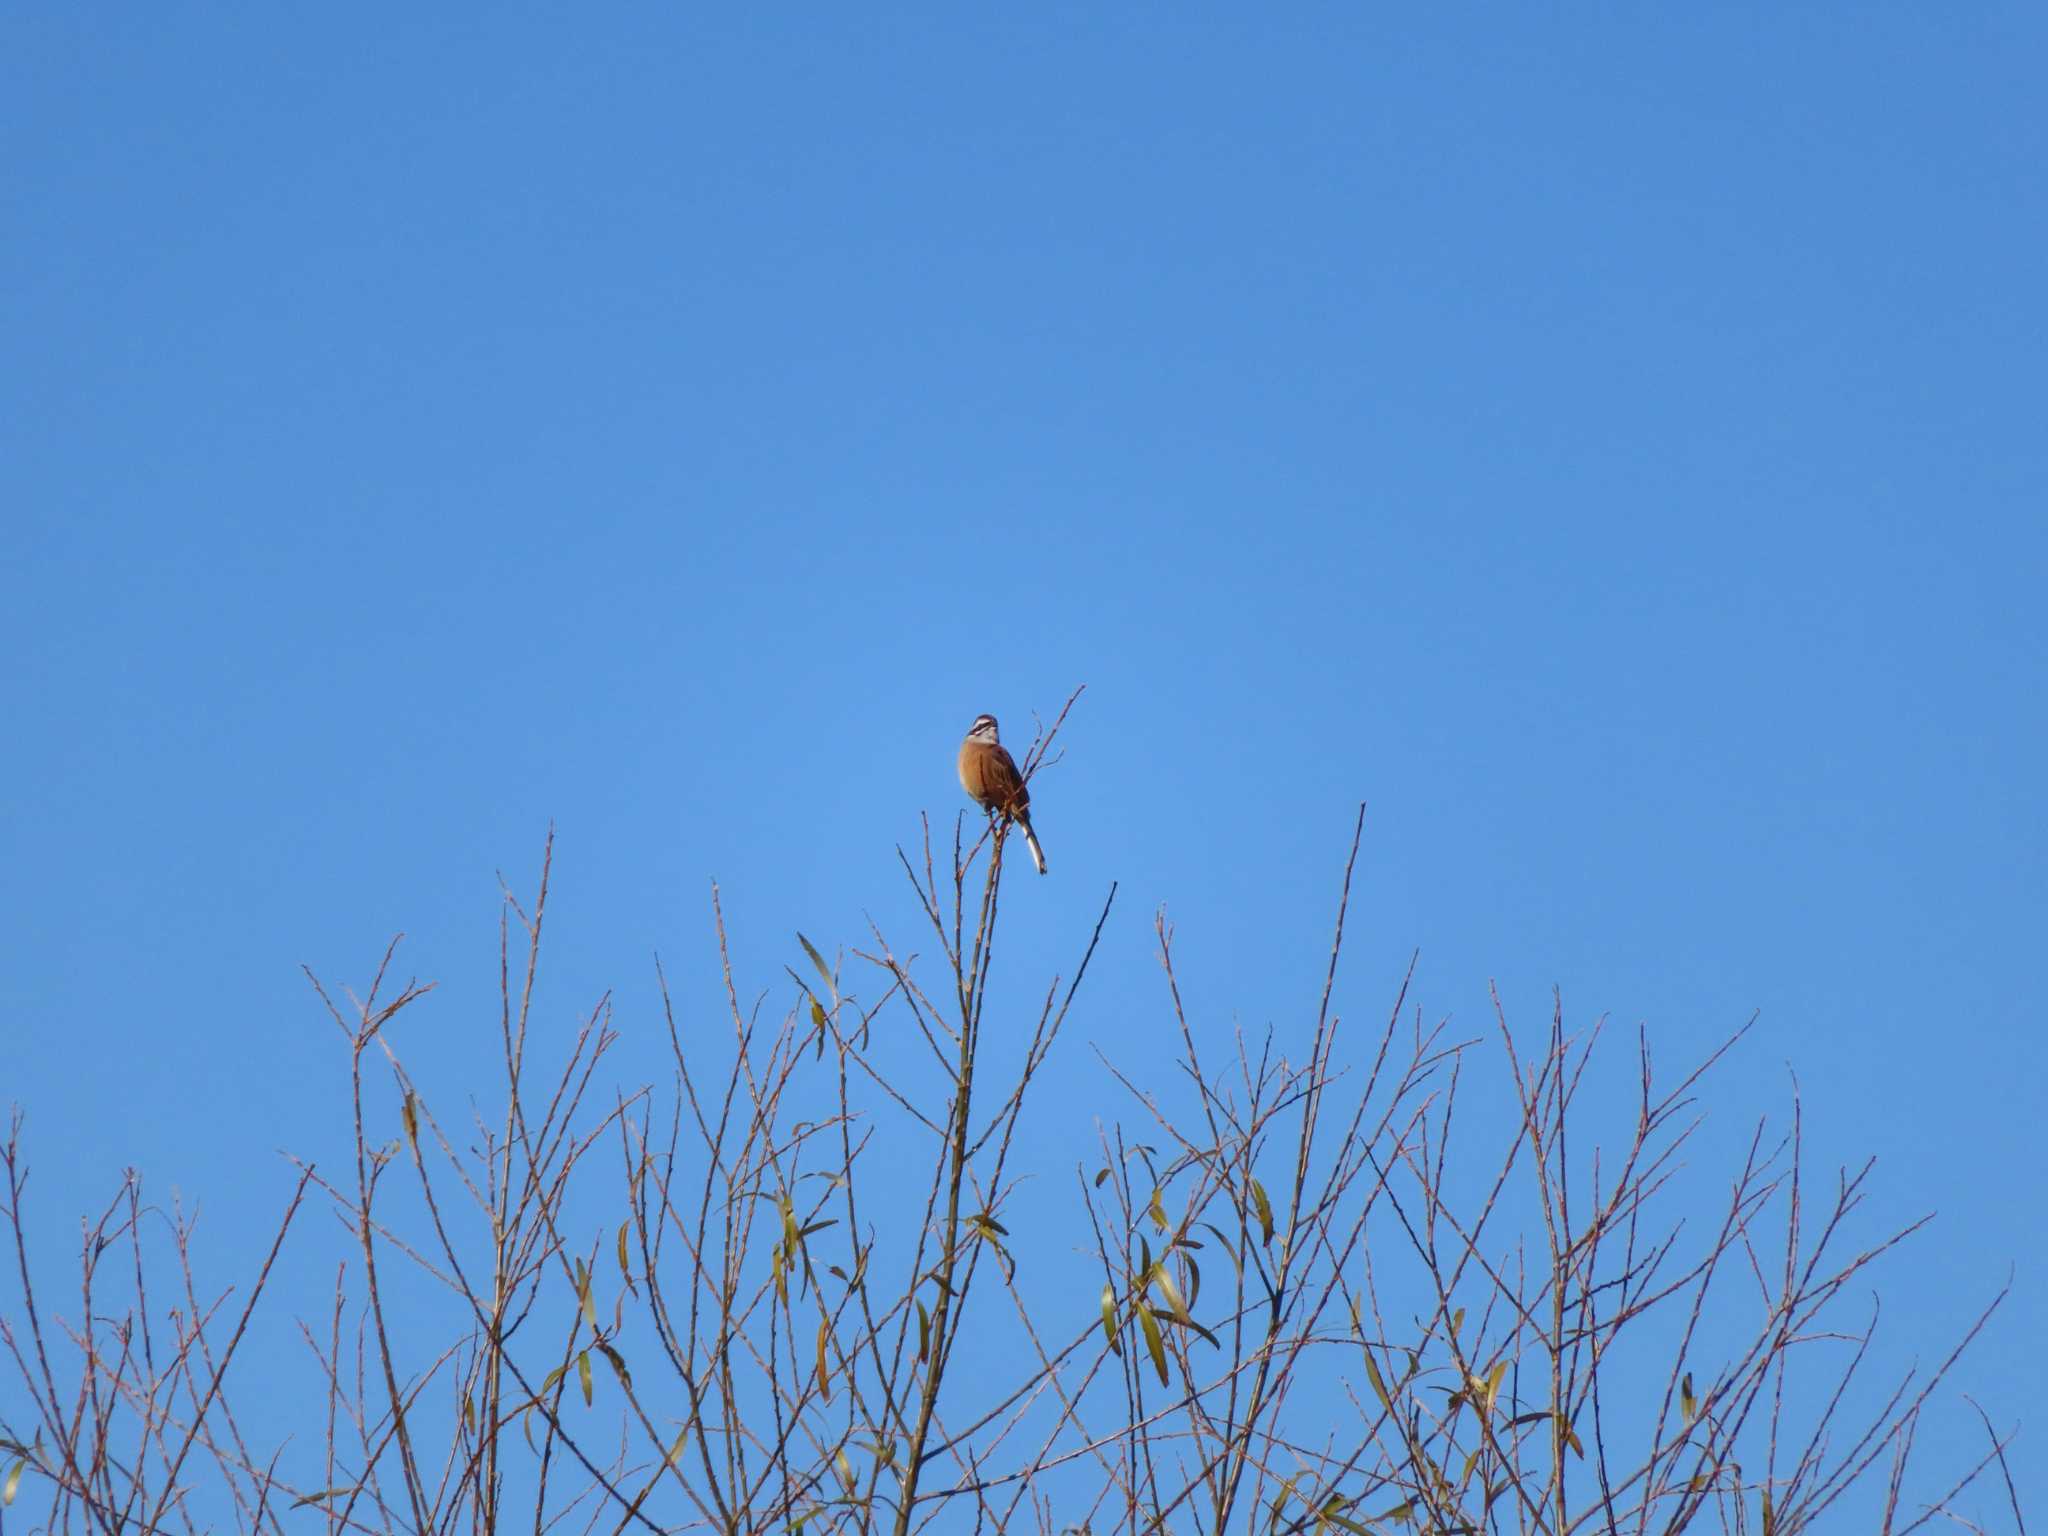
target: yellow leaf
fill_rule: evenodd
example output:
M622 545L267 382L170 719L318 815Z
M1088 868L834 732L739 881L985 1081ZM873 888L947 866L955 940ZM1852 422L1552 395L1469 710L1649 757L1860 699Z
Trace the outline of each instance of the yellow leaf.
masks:
M26 1457L18 1457L5 1480L4 1486L0 1486L0 1507L10 1506L17 1493L26 1463Z
M816 1378L821 1396L828 1404L831 1398L830 1371L828 1356L828 1342L830 1335L830 1325L828 1320L821 1320L817 1336L816 1357Z
M1108 1345L1117 1356L1121 1357L1123 1352L1115 1323L1115 1309L1113 1287L1106 1282L1102 1289L1100 1305L1103 1328Z
M617 1258L622 1277L629 1283L631 1279L627 1239L630 1222L630 1218L620 1224L617 1237Z
M409 1145L417 1152L417 1115L415 1107L415 1094L409 1090L402 1099L401 1114Z
M1698 1413L1698 1403L1695 1393L1692 1373L1688 1371L1681 1382L1680 1403L1683 1422L1689 1425Z
M593 1377L587 1350L578 1352L577 1364L580 1386L586 1402L586 1406L590 1406L593 1400Z

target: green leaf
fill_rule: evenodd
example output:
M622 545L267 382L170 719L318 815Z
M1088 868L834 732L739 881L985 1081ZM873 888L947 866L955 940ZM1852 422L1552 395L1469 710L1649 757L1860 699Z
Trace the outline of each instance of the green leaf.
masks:
M289 1508L295 1508L316 1504L334 1497L353 1493L355 1489L350 1485L343 1485L311 1492L295 1500ZM0 1508L11 1502L22 1464L18 1462L4 1489L0 1491Z
M828 1343L830 1336L830 1321L821 1319L818 1331L816 1349L816 1380L822 1399L829 1404L831 1397L831 1374L828 1356Z
M1114 1354L1121 1358L1123 1352L1115 1322L1115 1307L1113 1287L1106 1282L1101 1291L1100 1308L1103 1329L1108 1345Z
M1162 1386L1170 1385L1170 1380L1161 1331L1150 1307L1139 1298L1135 1304L1147 1347Z
M1271 1504L1268 1528L1269 1533L1277 1530L1284 1512L1287 1499L1292 1492L1296 1481L1296 1476L1291 1476L1282 1483Z
M1183 1322L1190 1321L1187 1307L1174 1281L1167 1264L1163 1262L1154 1266L1152 1273L1152 1283L1166 1302L1174 1317Z
M1465 1307L1460 1307L1453 1314L1449 1323L1449 1331L1452 1342L1456 1341L1466 1315Z
M591 1405L593 1400L593 1379L588 1350L578 1351L577 1364L580 1385L587 1407Z
M401 1106L401 1114L408 1142L416 1154L418 1126L414 1092L408 1090L404 1096Z
M922 1300L918 1299L916 1303L919 1316L919 1343L917 1359L921 1363L928 1360L930 1345L930 1316Z
M821 977L826 984L836 1003L838 995L835 981L831 971L819 952L800 931L796 934L800 943Z
M1376 1395L1384 1407L1391 1411L1391 1399L1370 1349L1365 1349L1364 1354L1365 1366L1369 1381Z
M597 1322L591 1286L591 1276L588 1266L581 1258L575 1260L575 1282L585 1322L594 1329Z
M632 1385L630 1373L620 1353L606 1341L600 1339L595 1341L595 1347L604 1355L624 1389L630 1393Z
M1484 1387L1484 1407L1489 1414L1497 1401L1501 1385L1508 1367L1508 1361L1504 1359L1498 1362L1487 1378Z
M1231 1240L1222 1233L1212 1221L1205 1221L1202 1224L1219 1243L1223 1243L1223 1250L1231 1256L1231 1266L1242 1279L1245 1272L1245 1267L1237 1255L1237 1249L1231 1246Z
M630 1283L631 1279L627 1238L630 1225L630 1218L622 1222L618 1230L616 1247L618 1264L623 1279Z
M1249 1182L1249 1190L1260 1227L1262 1243L1270 1243L1274 1234L1274 1221L1272 1207L1260 1180L1253 1178Z
M543 1381L538 1395L545 1398L563 1377L566 1372L566 1367L556 1367L547 1374Z

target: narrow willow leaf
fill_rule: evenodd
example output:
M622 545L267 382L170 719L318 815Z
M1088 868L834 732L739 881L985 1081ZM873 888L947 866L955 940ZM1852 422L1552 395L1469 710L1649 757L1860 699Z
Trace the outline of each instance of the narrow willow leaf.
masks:
M829 1404L831 1397L831 1375L828 1357L828 1343L830 1336L830 1320L821 1320L818 1331L816 1351L816 1378L821 1397Z
M630 1393L632 1386L630 1372L622 1356L612 1345L601 1339L596 1341L595 1346L606 1358L623 1388Z
M566 1367L556 1367L547 1374L542 1383L539 1395L545 1398L562 1379L566 1372Z
M1277 1530L1284 1512L1287 1500L1293 1490L1297 1477L1291 1476L1281 1485L1272 1502L1268 1528L1269 1533Z
M593 1402L593 1379L588 1350L578 1352L577 1365L580 1385L587 1407Z
M1684 1376L1681 1384L1680 1403L1683 1423L1690 1425L1697 1413L1698 1406L1692 1373L1688 1371Z
M1106 1282L1102 1288L1100 1306L1103 1329L1109 1348L1120 1358L1123 1353L1116 1324L1113 1286Z
M1152 1311L1142 1300L1138 1300L1135 1304L1148 1350L1162 1386L1168 1385L1170 1380L1161 1332Z
M1168 1230L1169 1222L1163 1205L1162 1190L1156 1185L1152 1191L1148 1212L1158 1233L1163 1234Z
M597 1320L592 1293L591 1276L589 1269L585 1262L579 1258L575 1262L576 1285L585 1322L595 1330Z
M928 1360L930 1344L930 1315L920 1298L917 1302L919 1318L919 1345L917 1358L921 1363Z
M623 1278L630 1283L631 1279L628 1244L627 1240L630 1223L630 1218L622 1222L618 1230L616 1247L618 1264Z
M1153 1267L1152 1278L1154 1288L1158 1290L1174 1316L1181 1321L1189 1321L1188 1310L1167 1265L1163 1262Z
M852 1465L843 1447L836 1452L836 1465L843 1483L849 1494L854 1493L858 1488Z
M334 1497L355 1492L352 1486L344 1485L314 1491L295 1500L289 1508L296 1508L319 1503ZM18 1462L4 1489L0 1489L0 1508L11 1502L23 1463Z
M463 1421L465 1429L473 1434L475 1427L475 1412L473 1400L466 1392L463 1399Z
M1231 1246L1231 1240L1218 1230L1216 1225L1205 1220L1202 1224L1219 1243L1223 1243L1223 1250L1231 1256L1231 1267L1241 1279L1245 1273L1245 1267L1237 1255L1237 1249Z
M1485 1382L1485 1407L1489 1415L1496 1404L1501 1386L1508 1367L1508 1361L1504 1359L1497 1363Z
M819 952L802 933L798 931L797 936L803 948L827 986L836 1002L838 994L832 973Z
M1249 1181L1249 1188L1260 1228L1262 1243L1270 1243L1275 1231L1272 1207L1260 1180L1254 1178Z
M687 1441L688 1427L686 1423L679 1431L665 1458L670 1467L680 1467L682 1455Z
M1098 1170L1094 1178L1094 1187L1099 1188L1110 1176L1111 1170L1106 1166Z
M1377 1364L1369 1348L1364 1351L1365 1366L1369 1381L1376 1395L1384 1407L1391 1411L1391 1400Z
M1456 1342L1466 1315L1465 1307L1460 1307L1453 1314L1450 1320L1449 1329L1451 1339Z
M0 1507L10 1506L16 1497L26 1464L26 1457L18 1457L0 1488Z
M408 1090L402 1101L401 1108L402 1119L409 1144L416 1154L418 1149L418 1133L417 1114L415 1106L415 1094Z

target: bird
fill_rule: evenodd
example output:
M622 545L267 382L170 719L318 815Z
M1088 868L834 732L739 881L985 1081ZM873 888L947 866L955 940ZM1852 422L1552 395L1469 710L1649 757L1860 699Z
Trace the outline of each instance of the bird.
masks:
M996 717L983 713L975 719L960 748L958 766L960 782L967 795L986 811L1016 823L1022 832L1039 874L1047 873L1047 862L1031 823L1029 812L1030 795L1023 777L1009 751L1000 744Z

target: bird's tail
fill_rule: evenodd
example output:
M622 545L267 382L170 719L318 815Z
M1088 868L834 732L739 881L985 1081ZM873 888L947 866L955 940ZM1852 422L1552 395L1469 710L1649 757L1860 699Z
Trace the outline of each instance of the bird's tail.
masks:
M1043 851L1027 816L1018 818L1018 824L1024 835L1028 848L1038 872L1042 875L1047 874L1047 864Z

